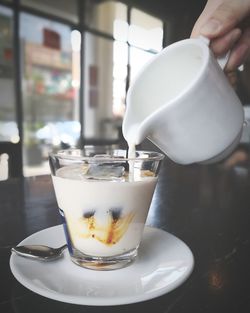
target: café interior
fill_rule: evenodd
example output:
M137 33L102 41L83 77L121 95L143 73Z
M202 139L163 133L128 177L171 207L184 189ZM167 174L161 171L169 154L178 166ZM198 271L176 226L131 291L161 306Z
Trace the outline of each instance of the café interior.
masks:
M237 73L237 78L233 87L241 101L245 114L245 125L238 149L229 159L216 165L196 165L184 166L176 164L166 156L159 181L159 185L149 213L149 224L174 234L185 241L191 249L196 260L194 272L184 285L171 292L149 301L114 307L103 307L101 311L92 307L64 303L45 298L25 288L13 278L8 265L11 248L30 234L61 223L55 209L57 205L51 181L48 154L66 148L82 148L86 146L111 146L115 148L128 148L122 132L122 123L126 107L126 94L132 82L143 66L166 46L190 36L194 24L206 4L206 0L153 0L34 0L0 0L0 204L1 282L7 287L0 297L0 312L109 312L191 312L250 312L250 302L248 294L250 273L249 241L250 174L250 60L242 65ZM152 150L159 149L146 139L140 147Z
M0 2L1 33L0 126L1 165L6 168L0 175L2 181L9 176L29 176L47 174L49 170L47 161L49 152L68 147L81 147L85 145L110 145L125 146L121 127L126 105L126 93L131 83L144 64L169 44L189 37L194 23L204 7L205 1L122 1L32 1L28 0L16 1L9 1ZM235 86L244 106L249 102L249 85L247 85L247 66L240 74Z

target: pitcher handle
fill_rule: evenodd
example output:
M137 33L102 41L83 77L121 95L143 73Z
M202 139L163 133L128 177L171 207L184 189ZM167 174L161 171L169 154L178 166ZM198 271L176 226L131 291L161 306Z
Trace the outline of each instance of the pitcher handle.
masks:
M230 51L227 52L227 53L217 58L216 58L218 63L222 69L222 71L225 67L229 59L230 53ZM210 41L207 37L201 36L198 37L198 38L209 47Z

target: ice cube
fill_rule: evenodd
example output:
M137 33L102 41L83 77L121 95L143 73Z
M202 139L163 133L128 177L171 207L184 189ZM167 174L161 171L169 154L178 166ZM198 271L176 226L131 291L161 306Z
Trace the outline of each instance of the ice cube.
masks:
M88 164L70 164L72 165L62 167L56 171L56 176L58 176L62 178L66 178L76 180L80 180L85 179L85 174L87 173L89 166Z
M85 178L90 179L96 180L119 181L124 179L125 170L123 166L120 164L101 163L99 164L89 164L89 167L85 175Z
M112 157L108 154L96 154L92 156L94 157L92 158L99 158L97 159L106 158L110 158Z

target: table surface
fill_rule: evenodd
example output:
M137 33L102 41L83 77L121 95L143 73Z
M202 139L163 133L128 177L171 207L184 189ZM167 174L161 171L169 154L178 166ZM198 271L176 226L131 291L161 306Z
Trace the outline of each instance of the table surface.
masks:
M74 305L51 300L34 293L19 284L13 276L9 268L10 248L29 235L38 231L61 223L50 176L41 176L22 179L15 178L0 182L0 277L1 284L0 301L0 313L26 312L61 312L129 312L180 313L184 312L201 313L232 312L236 313L250 312L250 297L248 288L250 277L250 167L248 147L240 146L230 158L217 164L209 165L193 165L183 166L175 164L166 158L163 163L147 222L148 224L170 232L185 242L193 252L195 260L195 266L191 275L185 283L169 293L154 299L134 304L102 307Z

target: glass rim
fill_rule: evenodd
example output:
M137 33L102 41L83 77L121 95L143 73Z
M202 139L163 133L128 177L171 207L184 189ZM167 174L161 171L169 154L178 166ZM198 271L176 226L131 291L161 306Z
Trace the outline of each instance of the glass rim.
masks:
M146 150L136 150L135 153L138 153L142 155L140 156L141 155L134 157L136 158L130 157L125 157L117 155L101 154L96 153L96 156L89 156L78 154L80 155L73 155L69 154L75 151L84 152L84 149L76 149L72 148L70 149L66 149L58 150L57 152L53 153L54 152L49 153L49 157L54 157L67 160L84 161L90 161L105 162L138 161L159 161L165 158L164 154L159 152ZM125 149L111 149L112 152L117 151L127 152L127 150ZM147 157L144 156L146 155Z

